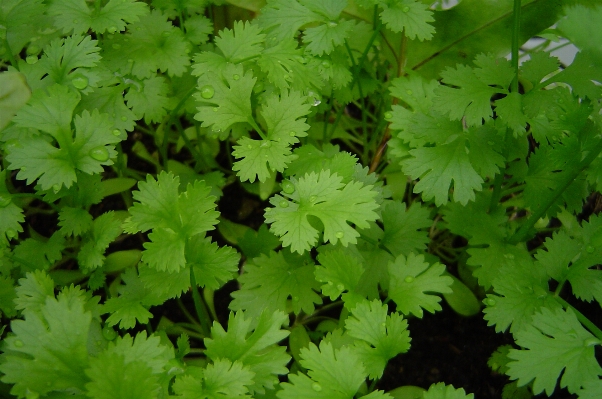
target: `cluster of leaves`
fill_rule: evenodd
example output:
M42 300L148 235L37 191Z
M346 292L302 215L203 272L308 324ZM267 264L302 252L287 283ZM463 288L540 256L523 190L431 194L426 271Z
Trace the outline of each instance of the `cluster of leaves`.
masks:
M494 352L489 365L514 381L504 389L504 398L553 393L558 386L585 399L602 395L602 369L594 354L602 341L602 330L576 308L579 301L602 303L602 217L582 213L585 199L602 188L602 36L602 7L576 0L566 7L548 1L531 7L524 0L522 20L509 0L479 14L474 0L465 0L445 13L438 5L416 0L270 0L266 2L151 0L5 0L0 5L0 233L1 389L19 398L268 398L295 399L473 398L463 390L439 382L425 389L405 386L384 393L377 384L390 360L411 350L409 319L440 311L442 297L457 312L470 317L480 313L499 332L510 330L516 344ZM581 49L568 67L545 51L535 51L519 66L518 43L557 23L557 28L541 34L551 41L566 37ZM261 226L228 217L231 187L266 202ZM214 292L235 281L227 316L214 301Z

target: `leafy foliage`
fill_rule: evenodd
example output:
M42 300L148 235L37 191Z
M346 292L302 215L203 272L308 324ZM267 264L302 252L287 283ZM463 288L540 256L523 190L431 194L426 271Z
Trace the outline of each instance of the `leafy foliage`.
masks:
M512 379L503 390L503 398L522 398L563 389L581 398L600 398L602 369L595 355L602 338L595 312L602 303L602 222L598 192L602 186L602 66L602 8L590 0L521 2L518 14L509 0L482 5L466 0L444 11L444 3L413 0L275 0L261 1L149 0L7 0L0 2L0 238L0 307L4 323L1 327L0 379L13 398L179 398L384 399L415 394L426 399L473 398L461 388L437 382L425 390L407 386L385 392L377 388L390 360L410 350L411 317L442 310L442 298L460 315L480 314L498 332L510 331L515 342L494 352L488 366ZM561 38L569 39L579 50L572 62L558 59L544 49ZM531 51L521 45L535 34L546 41Z

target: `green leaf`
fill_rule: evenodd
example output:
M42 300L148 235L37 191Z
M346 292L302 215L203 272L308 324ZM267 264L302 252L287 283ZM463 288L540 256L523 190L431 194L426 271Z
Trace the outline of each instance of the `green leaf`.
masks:
M89 29L97 33L102 34L106 31L113 33L124 30L128 23L138 22L140 16L148 14L148 10L145 4L136 0L109 0L105 5L95 9L89 7L85 0L66 0L62 1L56 1L51 3L48 10L49 15L54 16L56 26L63 29L63 33L85 34Z
M308 348L301 348L301 365L308 370L308 376L301 374L289 374L289 382L281 384L282 390L277 393L279 399L291 399L308 398L317 399L321 398L338 399L349 399L353 397L365 379L365 370L359 358L348 346L340 349L333 349L332 344L322 341L319 348L311 342Z
M524 348L520 350L512 349L507 356L512 360L508 365L508 374L511 379L518 379L518 384L522 386L533 381L533 393L538 394L545 391L549 397L554 392L557 381L562 373L560 381L560 388L568 388L569 392L576 392L584 382L596 379L602 374L602 369L596 360L594 351L596 345L601 345L600 340L596 338L583 327L572 310L557 309L553 311L543 307L540 313L535 314L532 324L515 334L517 344Z
M405 30L405 34L409 39L430 40L435 32L435 28L429 23L434 21L433 12L429 10L429 6L419 1L411 0L393 1L389 0L380 2L383 7L383 10L380 15L383 23L393 32L401 32Z
M19 279L19 284L15 289L17 296L15 300L15 308L18 310L23 310L24 313L32 312L39 313L41 308L45 305L47 297L54 297L54 282L43 270L35 270L37 271L27 273L25 278Z
M167 110L170 100L167 95L169 90L169 86L164 78L159 76L152 76L148 79L142 80L141 87L130 87L124 98L127 102L128 107L130 107L138 119L144 118L145 123L149 124L153 123L161 122L163 118L167 115Z
M119 296L109 298L104 305L104 311L111 314L106 321L106 325L113 326L119 324L119 328L130 329L135 327L137 322L145 325L153 316L148 310L149 306L157 305L163 302L154 292L145 286L134 268L128 268L122 275L122 279L125 284L120 286L118 290Z
M319 231L308 221L309 216L319 218L324 227L324 241L336 244L339 240L345 247L350 243L355 244L359 233L347 223L351 221L357 228L367 228L368 222L378 219L375 210L379 207L374 199L377 193L373 190L373 186L354 181L344 184L339 176L323 170L318 174L312 172L298 179L291 178L292 193L283 192L284 196L276 195L270 199L270 203L275 207L266 209L266 222L272 224L271 231L280 236L284 246L290 246L293 252L302 253L316 245Z
M349 335L360 340L355 343L370 379L377 379L381 377L388 361L396 356L409 350L411 340L407 329L408 324L398 312L387 316L388 308L377 299L369 303L363 302L351 310L351 316L345 320L345 327Z
M451 385L446 385L442 382L431 385L428 390L424 394L423 399L473 399L475 395L471 394L466 394L463 388L456 389Z
M122 232L121 223L121 219L117 218L112 210L97 217L92 224L90 232L86 235L82 241L82 245L77 257L80 267L88 272L99 267L103 266L105 257L104 254L109 246Z
M17 111L27 103L31 96L31 91L27 84L25 76L18 72L6 72L0 73L0 131L4 129L10 122Z
M124 74L132 74L138 78L148 78L152 76L159 70L171 76L181 76L190 64L188 53L190 49L181 30L177 28L158 10L153 10L147 15L141 16L138 22L129 25L127 33L114 36L106 40L104 58L110 65L112 69L117 70Z
M195 119L201 121L203 127L211 127L213 131L217 133L229 131L234 123L241 122L247 123L252 120L251 101L251 93L256 80L250 71L244 73L242 65L227 64L220 74L211 71L201 76L198 82L199 92L195 93L196 98L202 103L198 108L199 112L195 115Z
M383 207L382 217L384 228L384 235L380 242L395 256L402 254L408 255L411 252L420 252L424 250L428 241L427 232L422 229L432 226L432 222L429 217L429 211L418 203L414 203L410 208L406 210L406 205L402 202L387 201Z
M215 197L209 195L211 189L202 181L197 181L187 186L186 191L179 193L179 177L163 172L155 179L149 174L146 181L139 183L139 191L133 192L133 197L137 201L129 210L131 217L124 222L124 230L129 233L153 230L149 237L152 241L144 245L143 261L160 271L165 270L176 272L183 268L185 264L185 250L186 240L194 235L201 234L213 229L219 213L215 211Z
M264 7L258 19L258 24L268 32L268 37L273 37L274 41L278 41L293 37L302 26L312 22L317 21L322 19L319 15L303 4L301 4L296 0L274 0Z
M20 242L15 248L13 252L16 262L21 263L21 269L24 271L33 271L37 269L43 269L47 270L57 261L62 258L62 252L65 247L65 238L57 232L47 239L43 238L42 239L28 238Z
M157 336L147 337L146 332L140 332L133 339L128 333L123 337L119 337L109 344L108 348L98 356L90 359L90 367L84 371L90 381L86 383L86 388L93 398L106 399L120 397L141 398L155 397L161 388L166 392L168 383L165 379L165 373L169 371L169 361L174 359L174 353L172 348L161 344L161 339Z
M355 26L355 22L347 20L341 20L337 22L332 21L318 26L305 29L303 38L303 42L307 44L306 49L309 53L317 56L321 56L324 54L329 54L333 51L335 47L343 45L350 35Z
M589 8L582 6L571 7L566 10L566 18L561 20L558 25L558 29L574 44L580 48L588 51L595 55L599 61L602 57L602 35L596 27L602 23L602 8L598 5L597 7Z
M237 243L245 256L249 259L256 258L261 254L268 255L271 251L276 249L280 244L280 240L273 234L269 231L266 224L262 224L257 231L250 229L245 231L244 235L239 239Z
M242 286L239 290L232 293L233 300L228 307L233 310L245 310L247 315L257 317L263 311L287 311L287 303L290 297L293 313L298 314L302 311L308 314L313 314L315 310L315 304L322 304L321 297L314 292L319 289L319 284L314 277L314 264L305 256L295 255L282 251L278 253L272 252L267 256L261 255L245 265L244 272L238 279Z
M92 227L93 221L92 216L86 209L67 207L63 207L59 213L59 220L58 224L61 228L59 231L65 236L79 236L88 231Z
M348 308L352 308L358 302L364 299L364 295L357 289L360 284L364 269L360 260L342 249L338 248L321 254L317 257L321 265L315 267L315 276L317 281L324 283L321 287L322 294L328 296L332 302L342 295L344 301ZM342 292L347 291L347 293Z
M211 337L204 340L207 356L214 361L220 358L234 362L238 360L244 365L249 367L251 371L255 373L254 384L248 388L252 392L265 393L265 388L272 389L278 382L277 375L286 374L288 370L285 366L290 358L285 352L285 348L275 345L290 333L281 329L282 325L288 322L288 316L282 312L263 312L257 319L245 318L245 313L241 312L231 313L228 320L228 329L227 333L219 323L214 322L211 332Z
M249 386L253 385L253 381L254 373L241 363L237 361L233 362L227 359L218 359L212 364L207 365L206 369L190 369L189 373L183 376L178 376L173 387L176 394L183 399L196 399L200 396L208 398L251 398L247 395Z
M413 314L421 319L423 315L423 309L431 313L441 310L440 302L441 298L437 295L427 294L427 292L434 293L452 293L450 286L453 282L452 278L442 275L445 270L445 266L438 263L431 265L425 261L423 255L417 255L410 253L407 258L403 255L399 255L394 262L390 262L388 267L391 278L388 295L397 305L397 308L405 315Z
M0 370L3 374L2 382L14 385L10 393L24 398L27 392L34 392L43 395L53 391L59 391L67 389L78 389L83 391L86 379L82 371L88 366L88 336L92 316L90 312L84 310L85 301L84 292L75 287L60 293L56 299L52 296L48 296L38 312L29 312L25 314L25 320L12 320L11 325L12 335L4 340L4 352L1 356Z

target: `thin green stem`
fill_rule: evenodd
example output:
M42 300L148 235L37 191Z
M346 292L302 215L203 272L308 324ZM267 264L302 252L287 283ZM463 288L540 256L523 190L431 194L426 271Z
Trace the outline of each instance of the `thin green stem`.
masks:
M188 310L184 305L180 297L179 299L178 297L177 302L178 306L183 313L184 315L192 324L196 326L194 329L200 331L200 327L201 327L198 321L192 316Z
M602 139L600 139L596 146L592 148L586 158L572 172L567 174L564 180L553 192L529 218L508 241L510 244L514 245L526 240L529 235L531 230L535 224L547 211L563 193L573 182L581 172L595 160L602 151Z
M517 93L518 93L519 67L519 37L520 31L521 9L521 0L514 0L513 19L512 46L512 55L511 53L512 61L512 65L515 71L515 75L512 82L511 91Z
M196 280L193 267L190 265L190 276L191 290L194 304L197 315L199 319L200 324L202 332L205 336L210 336L210 316L202 300L197 287Z
M567 302L563 299L556 295L555 299L562 305L564 309L571 309L575 314L580 323L586 327L594 336L600 340L602 340L602 330L599 328L584 315L574 307Z

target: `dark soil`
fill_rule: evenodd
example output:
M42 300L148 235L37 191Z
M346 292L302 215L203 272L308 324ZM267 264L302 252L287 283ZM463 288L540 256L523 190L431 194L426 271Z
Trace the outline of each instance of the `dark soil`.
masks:
M488 327L481 314L469 318L458 315L443 302L443 311L434 314L425 313L423 319L414 318L409 320L409 329L412 340L409 352L392 359L389 363L377 388L387 391L399 386L412 385L427 389L432 383L441 382L452 385L456 388L462 388L468 393L473 393L476 399L500 399L504 385L509 382L507 376L493 373L487 365L488 358L499 346L513 343L512 334L497 334L493 327ZM564 390L558 390L549 398L560 399L577 398Z

